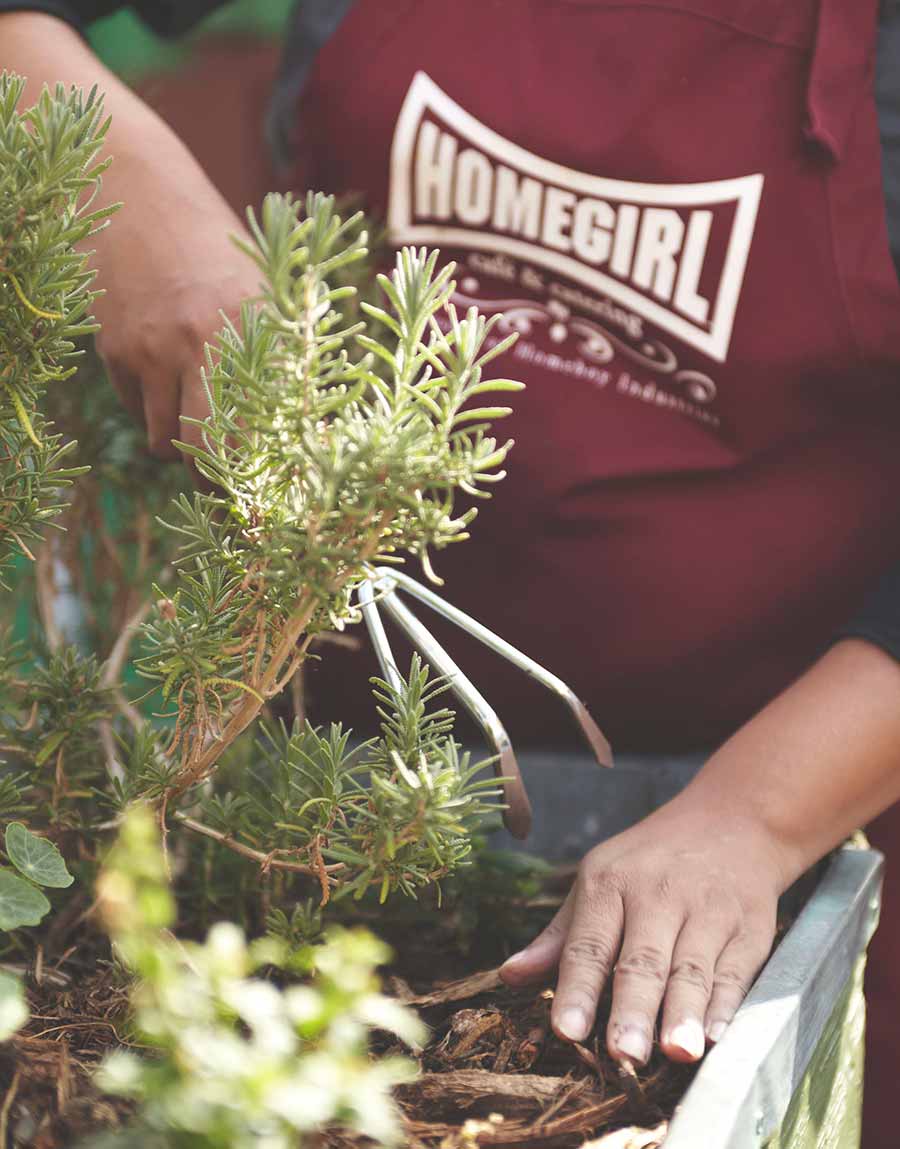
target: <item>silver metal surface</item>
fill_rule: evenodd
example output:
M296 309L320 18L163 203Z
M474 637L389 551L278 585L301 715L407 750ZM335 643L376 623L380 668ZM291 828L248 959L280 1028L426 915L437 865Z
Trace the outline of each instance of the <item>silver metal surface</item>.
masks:
M582 702L565 682L525 654L495 634L482 624L403 572L385 568L377 568L374 573L378 591L389 592L395 588L402 590L466 632L557 695L567 706L599 764L611 768L613 761L611 747Z
M478 640L561 698L570 710L597 762L604 766L612 766L612 753L608 742L581 701L562 680L478 622L402 572L378 567L358 589L359 604L385 680L397 690L403 681L394 659L379 609L386 611L436 672L447 680L448 685L480 727L496 759L495 771L502 780L505 801L504 824L517 839L527 839L532 825L532 810L509 737L497 713L423 623L397 597L396 590L402 590Z
M406 634L435 672L445 678L450 688L483 731L489 746L496 757L495 774L503 780L504 799L506 806L504 821L511 834L518 839L525 839L531 830L532 812L509 737L497 714L481 694L463 673L449 654L420 621L392 592L385 592L378 601L384 610ZM374 609L374 603L369 603L369 609Z
M375 589L371 581L365 581L358 589L358 597L364 620L384 678L396 691L403 687L403 679L397 667L376 603Z
M803 910L768 962L721 1042L709 1053L674 1116L664 1149L761 1149L780 1126L826 1026L877 924L883 859L876 851L846 847L837 853Z

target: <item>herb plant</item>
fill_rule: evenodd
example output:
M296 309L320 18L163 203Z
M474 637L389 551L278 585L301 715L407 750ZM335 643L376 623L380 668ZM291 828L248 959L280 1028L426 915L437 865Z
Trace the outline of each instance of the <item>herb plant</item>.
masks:
M6 932L40 924L52 908L41 888L68 888L74 880L57 848L50 842L32 833L22 823L14 822L8 825L5 832L5 854L12 867L0 867L0 931ZM28 1013L21 979L14 973L0 968L0 1041L5 1040L26 1022Z
M67 383L77 339L90 333L91 274L78 250L109 214L91 210L106 162L96 159L106 131L99 99L59 89L21 112L22 81L4 74L0 88L0 401L7 456L0 460L0 546L35 559L31 573L43 623L36 647L0 651L0 718L8 768L0 787L8 817L28 812L54 836L74 831L90 839L136 799L152 802L168 834L188 833L292 881L313 878L323 904L335 893L414 891L453 872L468 856L470 830L496 802L497 792L452 740L452 715L440 706L441 684L415 659L402 689L375 683L382 736L360 748L340 726L318 731L281 698L322 636L358 621L354 591L375 565L415 555L433 578L431 554L465 538L476 510L458 511L458 497L483 498L500 478L509 445L492 437L489 425L509 408L483 405L485 394L516 390L518 383L484 378L489 363L509 345L474 309L461 316L452 306L452 270L424 251L403 250L391 275L377 277L381 300L373 303L363 220L341 218L329 196L311 195L302 203L274 194L249 221L262 289L208 351L204 376L211 414L197 427L200 446L180 444L206 486L177 494L155 524L159 503L145 493L157 480L135 457L134 441L91 390ZM60 569L85 608L74 634L59 623ZM136 508L117 535L104 514L109 489ZM131 669L154 687L145 703L128 696L121 680ZM61 543L42 536L53 518L70 529ZM59 492L77 479L65 507Z
M93 273L86 268L86 256L76 248L106 223L111 209L91 210L107 162L97 159L107 128L100 99L93 92L85 99L79 91L58 88L53 96L46 88L32 109L19 111L25 81L7 73L0 73L0 456L0 569L16 550L31 555L31 548L61 508L60 491L80 472L63 465L71 448L47 423L39 405L48 385L59 383L75 371L76 340L97 329L89 317Z
M145 808L130 811L98 883L101 910L117 952L137 978L132 993L136 1029L157 1056L143 1057L123 1049L108 1056L99 1078L104 1090L135 1099L140 1106L136 1121L113 1144L148 1144L175 1149L295 1149L324 1128L343 1127L384 1146L398 1143L401 1125L390 1087L414 1076L414 1064L396 1056L372 1060L369 1049L373 1029L392 1034L415 1048L425 1040L426 1030L415 1014L380 993L374 969L388 957L385 947L365 931L331 930L322 944L295 951L269 937L248 945L241 930L229 923L216 923L203 943L177 941L169 931L176 917L156 828ZM305 979L282 990L264 973L284 966L290 954L292 973Z
M120 1143L211 1149L293 1146L336 1126L389 1146L402 1128L389 1090L411 1071L404 1059L372 1057L376 1029L414 1047L425 1035L416 1018L380 994L374 971L388 954L369 934L330 927L322 909L333 897L416 893L458 871L470 854L472 829L497 805L497 789L457 746L441 683L415 658L401 687L375 682L381 735L361 746L339 725L320 731L306 721L298 677L317 642L359 621L354 592L375 566L414 556L433 579L432 555L465 538L475 513L458 502L487 497L510 448L489 431L509 410L483 398L519 385L484 377L492 360L509 346L477 312L454 310L452 272L425 251L404 250L374 300L362 218L341 219L331 198L270 196L250 226L262 289L208 349L204 376L210 412L183 450L204 484L197 491L146 455L97 371L68 380L91 332L92 275L82 250L110 212L93 209L106 161L97 159L106 130L99 98L59 88L22 111L22 80L2 73L0 80L0 566L16 594L5 596L4 609L35 596L39 618L22 643L0 641L0 800L9 868L0 868L0 928L23 950L50 907L42 888L66 888L72 881L57 843L88 885L114 831L122 832L98 882L99 906L117 954L133 975L132 1022L154 1055L143 1060L121 1050L104 1063L103 1087L138 1103L138 1115ZM21 980L0 971L0 1041L27 1020Z
M150 651L138 663L142 674L158 683L174 723L152 772L159 799L187 826L204 831L185 811L233 743L292 681L321 633L358 620L353 592L375 563L395 562L407 551L431 570L430 552L464 539L476 511L456 512L458 491L477 497L500 478L508 446L489 435L489 422L510 409L472 405L488 392L516 390L515 382L484 379L484 368L510 344L491 338L492 325L473 310L460 317L450 302L452 268L437 269L436 255L404 249L391 276L379 276L385 307L362 302L357 321L347 315L356 294L347 270L366 255L358 217L341 220L330 197L311 195L303 208L288 197L268 196L259 221L248 215L255 245L249 249L263 274L262 300L243 309L240 326L226 325L204 373L211 414L200 426L202 447L180 444L212 489L177 499L168 520L180 543L175 590L161 595L144 635ZM464 826L483 811L474 769L458 756L447 711L429 717L426 704L438 692L416 662L402 693L379 682L377 699L385 709L383 735L360 767L347 752L347 737L336 729L322 735L300 725L268 731L262 751L276 785L258 787L228 838L264 841L266 857L292 851L317 872L327 897L326 864L333 863L350 879L349 888L411 889L453 869L463 853ZM361 771L369 777L366 791L354 780Z

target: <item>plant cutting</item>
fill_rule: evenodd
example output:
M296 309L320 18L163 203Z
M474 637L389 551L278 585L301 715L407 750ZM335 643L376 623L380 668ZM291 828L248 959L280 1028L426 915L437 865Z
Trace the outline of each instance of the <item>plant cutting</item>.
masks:
M216 361L208 364L207 385L212 415L202 424L203 448L182 445L215 491L179 501L174 527L182 536L181 583L152 632L156 652L143 663L186 717L166 753L181 755L172 790L178 794L208 776L222 754L272 696L289 682L316 634L352 619L351 592L372 562L394 560L406 550L430 568L429 551L463 539L475 512L454 514L455 493L482 494L485 484L497 481L508 447L488 436L488 422L508 409L466 406L484 392L516 389L511 381L483 380L483 369L509 342L485 346L491 325L473 311L460 319L449 302L452 270L436 271L436 256L405 249L391 278L379 277L389 310L363 302L362 314L389 334L381 341L368 332L365 320L352 324L335 308L353 289L330 286L328 277L364 256L363 239L334 213L333 200L312 196L303 220L291 199L268 197L260 223L249 217L257 245L252 252L265 278L263 305L244 308L240 328L225 328ZM447 332L436 323L441 312L450 319ZM368 354L355 362L353 342ZM202 582L214 568L220 583Z

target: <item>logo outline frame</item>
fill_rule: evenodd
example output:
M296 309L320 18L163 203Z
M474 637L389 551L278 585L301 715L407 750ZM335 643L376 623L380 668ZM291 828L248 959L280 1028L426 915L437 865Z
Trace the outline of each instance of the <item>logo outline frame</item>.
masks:
M415 74L398 117L391 146L387 231L394 244L437 245L507 254L550 271L563 274L626 307L719 362L726 362L765 179L761 172L713 181L678 184L641 183L592 175L540 157L494 131L461 106L421 69ZM641 206L694 208L734 202L735 211L708 329L694 323L640 291L573 256L514 236L436 222L414 223L412 196L415 145L424 117L430 111L467 143L475 146L491 160L554 187Z

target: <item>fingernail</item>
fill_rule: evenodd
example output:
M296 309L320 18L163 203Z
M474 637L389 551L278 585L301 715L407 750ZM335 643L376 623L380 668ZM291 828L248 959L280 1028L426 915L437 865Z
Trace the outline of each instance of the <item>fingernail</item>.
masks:
M503 962L500 968L501 970L520 964L525 955L525 951L520 951L513 954Z
M689 1020L678 1024L672 1030L669 1036L667 1044L676 1046L682 1050L692 1059L698 1059L702 1057L705 1051L705 1037L703 1028L697 1020Z
M639 1029L631 1027L623 1030L615 1039L615 1046L620 1053L631 1060L643 1065L650 1057L650 1044L644 1033Z
M556 1023L557 1032L563 1037L573 1041L583 1041L587 1035L591 1024L584 1011L576 1007L569 1007L562 1010Z
M711 1023L707 1031L709 1041L714 1044L719 1042L723 1036L727 1028L727 1023L721 1020Z

